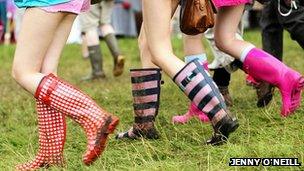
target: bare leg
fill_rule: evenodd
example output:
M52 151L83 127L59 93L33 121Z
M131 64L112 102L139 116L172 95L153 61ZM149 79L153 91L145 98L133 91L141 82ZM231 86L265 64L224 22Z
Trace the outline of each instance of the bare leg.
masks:
M146 34L144 30L144 27L141 27L140 35L139 36L138 40L138 44L140 52L140 56L141 60L142 68L158 68L152 61L152 55L147 42Z
M19 84L32 94L34 94L37 88L40 81L44 75L40 72L44 58L53 39L56 29L66 14L64 13L48 13L40 9L34 8L28 8L25 13L22 24L22 28L20 32L16 49L13 66L13 76Z
M82 53L83 58L86 59L89 57L89 53L88 49L87 40L85 34L82 33L81 37L82 39L81 47Z
M46 74L52 73L56 75L57 75L57 69L60 57L61 57L61 54L64 47L68 38L70 31L72 27L73 22L76 17L76 15L72 14L70 14L64 17L64 18L57 29L54 35L54 38L51 44L48 49L42 64L41 71L41 73Z
M246 47L251 46L253 45L248 42L244 41L243 41L236 38L236 34L238 29L238 25L240 21L242 14L244 10L244 5L239 5L241 6L225 7L221 8L218 13L216 19L217 19L215 27L215 40L216 44L219 49L237 59L240 59L242 52Z
M143 10L144 26L146 34L147 39L149 43L149 47L152 53L152 61L157 65L163 69L172 79L177 72L181 70L185 65L185 63L176 57L173 53L170 36L171 32L170 31L170 23L172 12L172 5L174 1L168 0L143 0Z
M183 44L185 56L200 54L205 53L205 51L204 47L202 43L202 34L199 34L194 36L190 35L187 35L183 34Z

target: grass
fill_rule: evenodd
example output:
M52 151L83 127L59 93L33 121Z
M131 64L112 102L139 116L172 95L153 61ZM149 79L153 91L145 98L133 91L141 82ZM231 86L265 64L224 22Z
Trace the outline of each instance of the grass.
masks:
M87 167L82 164L81 157L86 145L86 140L83 132L79 126L68 118L67 141L65 147L65 156L67 164L64 170L304 170L303 167L228 167L229 157L296 157L303 163L304 159L303 108L299 109L294 115L286 119L281 118L279 114L280 104L280 97L277 90L273 101L267 108L259 109L255 106L256 100L255 90L246 86L243 72L237 71L232 77L230 90L234 100L234 105L230 110L239 117L240 127L231 137L229 142L225 145L218 147L207 146L203 143L211 134L211 128L209 124L204 124L195 119L185 125L174 125L170 123L172 115L186 112L188 101L185 97L168 77L164 76L165 83L162 87L160 111L157 120L157 127L161 134L161 139L150 141L142 139L135 141L116 141L112 135L106 150L103 155L94 165ZM17 85L10 75L14 46L0 46L0 154L0 170L12 170L16 164L28 161L34 157L38 147L37 121L34 101L31 95ZM81 76L87 74L90 70L88 61L82 59L79 45L68 45L64 50L59 68L59 75L70 82L76 85L82 90L87 93L104 108L120 117L121 121L117 131L123 131L129 128L133 120L132 101L128 68L138 68L140 64L136 39L120 39L119 42L123 51L127 58L126 69L122 77L116 78L112 77L112 59L103 41L101 49L104 53L105 69L107 80L84 83L79 81ZM287 64L304 73L303 50L285 34L284 60ZM261 47L260 35L258 31L247 31L244 38ZM181 40L174 39L174 49L177 55L182 57L182 49ZM60 168L53 168L50 170L60 170ZM209 56L211 56L208 48Z

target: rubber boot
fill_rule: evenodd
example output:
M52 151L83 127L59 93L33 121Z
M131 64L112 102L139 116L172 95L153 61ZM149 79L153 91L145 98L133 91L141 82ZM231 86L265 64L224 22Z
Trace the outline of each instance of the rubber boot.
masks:
M297 72L288 67L283 63L269 54L257 48L252 48L248 53L244 61L244 71L256 79L261 81L265 81L279 88L282 98L281 116L285 117L293 113L300 106L301 100L301 92L303 88L304 84L304 80L300 73Z
M159 139L159 134L154 125L155 119L158 113L159 105L160 90L161 78L161 70L156 68L151 68L149 69L135 69L131 70L132 93L133 97L133 104L135 117L133 127L127 131L119 134L115 137L118 139L125 139L123 138L131 139L135 139L141 137L149 139Z
M206 113L214 129L214 133L211 139L207 141L208 144L215 145L219 145L226 142L228 138L230 133L234 132L238 127L239 125L236 118L229 113L226 105L223 98L216 85L213 81L209 74L201 65L196 59L188 64L174 76L173 80L188 97L197 108L203 112Z
M89 57L92 69L92 72L88 75L82 78L82 81L91 81L97 79L102 79L106 77L103 70L103 63L102 56L100 48L100 46L98 45L94 46L90 46L88 47L89 51Z
M109 134L113 132L117 125L119 121L119 119L101 108L89 97L71 85L61 80L57 77L52 74L49 74L42 79L36 91L35 96L38 100L40 100L45 104L54 109L70 117L75 121L81 125L87 135L87 139L88 143L86 152L83 156L83 162L88 165L94 162L101 154L105 148L107 139Z
M202 122L209 122L209 119L206 114L199 110L194 104L190 103L188 110L185 114L181 115L177 115L172 117L172 122L175 124L184 124L188 122L191 118L196 117ZM208 63L207 61L202 64L205 70L208 70Z
M38 122L39 144L39 149L36 155L35 159L27 163L16 166L16 170L24 171L31 170L36 170L40 168L46 168L52 166L64 166L64 161L63 152L66 134L66 127L65 116L59 112L53 109L46 105L37 99L36 104L38 116Z

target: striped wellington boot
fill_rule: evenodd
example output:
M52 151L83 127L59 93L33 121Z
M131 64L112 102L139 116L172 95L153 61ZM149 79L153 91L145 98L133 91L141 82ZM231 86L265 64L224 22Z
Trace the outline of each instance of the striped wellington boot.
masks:
M229 134L233 132L237 129L239 125L235 117L230 116L223 98L216 85L213 81L209 74L201 65L196 59L186 65L183 69L178 72L173 79L174 81L180 88L197 107L198 109L207 114L208 117L212 124L214 131L214 136L206 143L213 145L219 145L227 141Z
M161 76L161 70L156 68L149 68L147 69L134 69L130 70L132 86L133 104L135 117L133 127L126 132L121 133L116 136L117 139L121 139L126 138L131 139L135 139L139 137L142 137L150 139L158 139L159 135L154 125L155 119L158 113L160 92Z
M185 114L181 115L177 115L172 117L172 122L175 124L184 124L188 122L191 118L196 117L202 122L206 123L209 122L209 119L207 115L196 107L196 106L193 102L189 104L188 110ZM206 61L201 64L204 69L208 71L208 62ZM188 62L190 62L189 60Z
M29 170L36 170L43 167L56 166L63 166L64 164L63 152L66 134L66 127L65 116L59 112L49 107L41 102L42 101L36 101L38 117L39 145L39 149L35 159L30 162L20 165L16 166L16 170L26 171Z
M92 164L101 154L105 148L107 139L109 134L114 132L114 130L119 122L119 119L106 111L102 109L89 97L77 89L65 82L61 80L52 74L49 74L43 78L36 92L35 97L54 109L55 109L70 117L75 121L81 125L84 130L86 134L88 143L86 152L83 156L83 162L87 165Z

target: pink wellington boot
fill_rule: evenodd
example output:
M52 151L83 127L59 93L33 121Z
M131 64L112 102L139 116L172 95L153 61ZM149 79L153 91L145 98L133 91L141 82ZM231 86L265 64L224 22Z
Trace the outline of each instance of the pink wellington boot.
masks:
M282 97L282 101L281 116L286 117L293 113L300 106L301 98L301 92L304 86L304 79L301 74L295 71L284 64L269 54L257 48L252 48L248 53L244 61L244 71L252 76L258 80L265 81L279 88Z
M183 115L177 115L172 117L172 122L175 124L183 124L187 123L190 119L194 117L198 117L199 120L206 123L207 122L209 122L209 119L205 113L200 110L192 103L190 103L188 109L188 111ZM208 63L207 61L202 64L205 70L208 70Z

